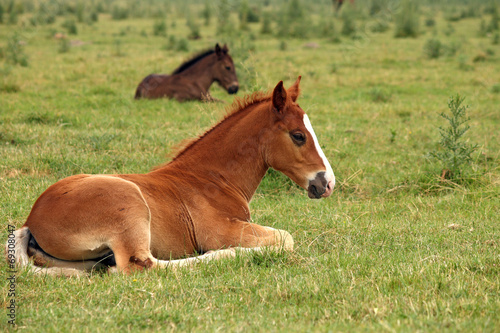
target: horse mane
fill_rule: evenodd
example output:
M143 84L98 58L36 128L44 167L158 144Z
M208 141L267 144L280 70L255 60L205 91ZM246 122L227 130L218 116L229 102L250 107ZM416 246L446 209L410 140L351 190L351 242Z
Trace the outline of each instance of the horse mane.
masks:
M242 98L236 96L233 102L230 106L226 107L226 114L222 120L221 120L201 135L195 138L185 140L173 148L169 156L173 157L171 161L174 161L181 156L193 146L197 142L202 139L210 133L214 131L218 126L227 120L239 114L243 111L250 106L263 102L271 100L271 92L255 92Z
M190 59L181 64L178 68L174 70L171 74L172 75L180 73L184 71L195 64L196 63L207 56L212 54L216 52L212 49L208 49L197 54Z

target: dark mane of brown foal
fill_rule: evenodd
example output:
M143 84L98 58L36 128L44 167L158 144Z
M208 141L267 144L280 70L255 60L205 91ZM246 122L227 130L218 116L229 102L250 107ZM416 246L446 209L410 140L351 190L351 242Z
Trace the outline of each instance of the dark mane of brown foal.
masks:
M250 106L263 102L270 101L271 99L271 92L255 92L242 98L236 97L233 102L230 106L226 108L226 114L224 118L209 129L201 135L193 139L189 139L185 140L175 147L170 154L167 154L172 157L172 161L174 161L181 156L193 146L197 142L216 129L219 125L227 120L232 117L244 111ZM164 166L171 162L167 162L167 163L154 168L155 170Z
M212 54L216 52L212 49L208 49L208 50L203 51L196 55L191 58L192 59L187 60L171 73L171 75L178 74L184 71L199 61L207 56Z

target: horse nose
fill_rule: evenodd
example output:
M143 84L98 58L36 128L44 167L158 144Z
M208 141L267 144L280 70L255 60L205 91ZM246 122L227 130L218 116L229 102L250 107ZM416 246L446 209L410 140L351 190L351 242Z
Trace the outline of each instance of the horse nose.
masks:
M234 85L229 86L228 90L227 90L229 94L236 94L239 88L240 87L236 84L232 84Z
M325 191L321 196L322 197L328 197L332 194L334 186L335 186L335 182L331 180L330 180L327 185Z
M335 183L332 179L327 179L326 173L322 171L317 173L314 179L309 181L308 190L308 194L309 198L316 199L327 197L332 194Z
M315 177L315 178L309 181L308 190L308 194L309 198L314 199L318 199L322 197L322 196L326 191L326 189L328 185L328 183L325 177L325 172L318 172Z

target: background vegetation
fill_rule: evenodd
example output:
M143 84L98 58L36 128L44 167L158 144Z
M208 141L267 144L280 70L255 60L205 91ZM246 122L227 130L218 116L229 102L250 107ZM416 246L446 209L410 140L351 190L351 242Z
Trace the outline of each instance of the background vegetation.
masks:
M28 331L356 331L500 331L499 125L500 121L499 2L466 0L429 1L358 0L336 12L330 0L111 1L70 1L0 0L0 220L3 226L1 243L7 239L7 224L22 226L36 198L56 180L77 173L142 173L163 162L174 144L198 134L222 117L233 97L214 85L212 94L227 104L178 103L170 100L136 101L132 97L137 84L149 73L168 73L189 56L218 42L228 44L235 61L241 85L239 96L273 87L281 79L288 87L299 74L303 76L300 104L308 113L337 177L336 191L328 200L312 201L287 178L271 170L265 178L251 204L255 223L290 230L296 241L296 252L247 256L176 272L155 271L128 276L98 274L80 279L41 277L19 272L17 278L17 328ZM464 98L464 124L450 124L454 108L448 108L449 98L458 94ZM452 144L443 137L454 128L471 127ZM5 280L0 295L3 308L10 301ZM458 154L452 147L468 147L473 150ZM7 265L0 263L1 276L7 276ZM8 327L6 316L0 320L1 327ZM450 165L450 156L463 159Z

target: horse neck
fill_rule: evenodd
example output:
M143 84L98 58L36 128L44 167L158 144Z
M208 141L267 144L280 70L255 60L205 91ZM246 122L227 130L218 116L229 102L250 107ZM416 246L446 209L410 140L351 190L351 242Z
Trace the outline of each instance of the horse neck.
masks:
M194 64L178 74L181 75L185 78L192 80L194 82L206 93L215 79L213 73L212 75L213 66L216 62L215 55L211 54L201 59Z
M261 140L268 130L269 114L266 107L253 105L230 116L224 120L191 145L170 163L165 166L163 170L170 170L175 169L189 172L193 176L203 180L208 184L214 184L221 188L229 188L249 202L265 174L268 168L263 156L262 148L260 144Z

